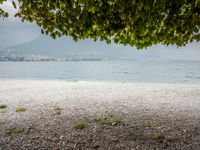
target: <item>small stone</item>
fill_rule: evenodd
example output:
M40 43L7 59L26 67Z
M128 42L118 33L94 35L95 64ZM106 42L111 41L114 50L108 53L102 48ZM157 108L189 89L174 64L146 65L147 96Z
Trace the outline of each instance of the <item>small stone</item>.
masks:
M60 139L63 139L65 137L62 135L61 134Z
M92 146L94 147L92 148L97 149L101 146L97 144L97 145Z

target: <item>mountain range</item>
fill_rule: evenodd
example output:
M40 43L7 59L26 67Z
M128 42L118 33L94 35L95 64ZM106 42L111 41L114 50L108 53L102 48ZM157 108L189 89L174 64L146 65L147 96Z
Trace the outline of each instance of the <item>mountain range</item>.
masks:
M47 36L39 36L39 37L35 39L25 43L7 47L0 50L0 55L5 56L11 55L18 56L31 56L29 55L37 56L41 56L55 58L79 59L91 59L112 60L131 60L143 58L146 59L151 58L158 58L155 53L153 53L149 51L141 50L143 51L138 51L131 47L126 47L124 50L124 46L120 45L112 44L109 45L104 42L96 41L95 43L94 41L89 39L87 40L81 40L77 42L73 41L71 38L67 37L60 38L56 40L54 40Z

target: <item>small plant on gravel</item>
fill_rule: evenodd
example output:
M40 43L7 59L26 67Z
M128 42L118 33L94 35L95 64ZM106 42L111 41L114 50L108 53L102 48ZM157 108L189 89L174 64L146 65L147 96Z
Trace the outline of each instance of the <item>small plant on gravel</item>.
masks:
M75 125L75 129L85 129L86 127L86 123L82 122L80 122Z
M61 113L63 109L59 107L55 107L53 111L53 115L61 115Z
M6 104L0 104L0 109L4 109L8 107L7 106Z
M6 113L6 111L0 111L0 115L2 115Z
M150 128L154 126L149 122L145 122L144 127L146 128Z
M30 125L29 128L30 129L36 129L38 126L39 125L34 123Z
M25 112L27 109L24 107L18 107L17 109L16 107L16 112Z
M122 119L118 118L115 118L111 120L111 125L113 126L117 126L125 124L124 123Z
M107 124L109 124L109 120L105 117L97 117L99 118L94 118L94 122L102 125Z
M176 142L178 139L179 141L178 137L166 137L165 140L169 142Z
M169 137L162 135L159 133L154 133L151 138L152 139L157 141L161 143L165 141L171 142L175 142L179 139L176 137Z
M152 139L157 141L161 143L165 140L165 136L164 136L159 133L154 133L151 138Z
M5 124L5 122L1 121L0 122L0 126Z
M22 128L15 127L11 127L6 129L5 128L5 133L8 135L20 133L24 131L24 129Z
M125 124L124 123L122 119L118 118L109 118L103 117L101 118L100 116L99 118L95 118L94 121L96 123L103 125L108 125L117 126Z

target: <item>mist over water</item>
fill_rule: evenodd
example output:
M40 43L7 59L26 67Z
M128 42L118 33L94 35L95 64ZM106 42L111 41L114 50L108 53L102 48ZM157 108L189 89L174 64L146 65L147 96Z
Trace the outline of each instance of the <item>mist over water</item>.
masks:
M84 62L80 61L76 62L70 61L72 62L0 62L0 79L40 79L55 80L78 81L98 81L121 82L144 83L170 83L175 84L179 83L184 84L200 84L200 61L152 61L147 61L88 61Z

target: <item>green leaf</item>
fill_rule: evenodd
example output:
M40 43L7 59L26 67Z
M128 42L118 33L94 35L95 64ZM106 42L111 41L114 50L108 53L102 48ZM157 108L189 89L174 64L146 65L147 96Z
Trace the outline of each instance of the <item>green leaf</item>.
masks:
M16 10L17 7L16 6L16 3L13 1L12 0L12 4Z

